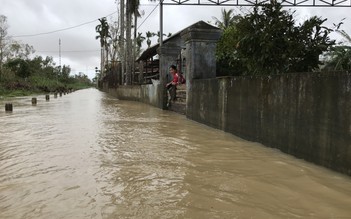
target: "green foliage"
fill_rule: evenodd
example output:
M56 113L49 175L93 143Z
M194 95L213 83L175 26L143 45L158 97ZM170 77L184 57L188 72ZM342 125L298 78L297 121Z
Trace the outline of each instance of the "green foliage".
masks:
M350 71L351 69L351 47L349 46L334 46L336 47L332 47L327 55L328 57L327 62L323 70L332 70L343 71L345 70Z
M52 92L59 90L70 88L78 89L92 86L92 84L88 77L84 73L79 73L79 75L71 76L70 74L71 70L70 66L63 65L62 70L54 64L52 57L46 57L45 59L40 56L38 56L32 59L25 59L17 58L7 61L4 66L2 79L0 81L0 95L14 95L29 94L32 92Z
M6 63L5 66L5 67L10 69L11 71L15 72L16 76L23 78L25 78L31 75L31 71L29 63L25 60L18 58L11 60Z
M351 43L351 37L345 31L341 30L337 30L338 33L341 34L346 41L336 46L331 47L329 51L325 54L326 62L326 64L323 69L328 71L332 70L343 71L350 71L351 69L351 46L349 46Z
M34 53L34 48L26 44L22 44L11 39L11 37L7 36L7 18L0 14L0 96L5 95L24 95L33 92L47 92L54 91L58 89L73 87L92 86L90 80L82 73L76 77L69 76L71 71L70 66L66 66L64 65L62 69L55 64L52 57L48 57L44 58L40 56L37 56L31 59L30 54ZM106 29L105 20L102 21ZM99 29L104 33L105 30Z
M98 19L100 22L100 24L95 27L95 29L98 34L95 38L98 39L100 39L100 43L101 47L103 47L107 46L107 41L110 36L109 31L109 25L106 19L106 17L105 17Z
M247 75L264 75L309 71L316 69L320 65L319 56L336 42L330 40L329 35L332 30L322 26L326 20L316 17L312 17L300 25L296 26L293 18L293 14L283 10L279 3L254 6L253 12L240 19L237 24L232 26L224 31L223 35L218 44L217 51L217 58L218 62L226 62L231 68L235 69L233 74L238 75L242 74Z

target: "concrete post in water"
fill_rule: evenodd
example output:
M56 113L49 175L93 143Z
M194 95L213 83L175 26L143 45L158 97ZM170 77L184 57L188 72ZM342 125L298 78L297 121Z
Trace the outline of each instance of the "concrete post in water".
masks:
M32 98L32 102L31 100L32 104L32 105L36 105L37 103L37 98Z
M60 91L59 96L62 97L62 92L61 93Z
M47 95L45 97L47 102L48 100L49 102L50 97L51 96Z
M54 98L57 98L57 92L54 93Z
M12 112L13 111L13 107L12 103L6 103L5 106L5 111L8 112Z

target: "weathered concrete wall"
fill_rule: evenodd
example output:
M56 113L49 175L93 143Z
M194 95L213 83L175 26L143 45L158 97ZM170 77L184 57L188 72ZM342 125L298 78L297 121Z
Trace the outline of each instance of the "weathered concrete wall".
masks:
M108 93L113 96L121 100L139 101L157 107L160 105L159 100L160 98L158 97L160 88L160 84L150 84L146 85L140 85L124 86L120 86L117 88L104 89L103 91Z
M160 102L159 94L160 96L160 84L150 84L146 85L142 85L141 88L141 99L140 101L151 105L157 107L161 106L160 105L159 100Z
M326 74L314 73L307 73L268 77L235 77L218 79L194 80L192 88L193 98L191 112L187 111L187 117L234 134L249 140L260 142L267 146L277 148L282 151L337 171L351 175L351 74L331 73Z
M205 124L215 128L224 129L225 128L224 123L226 119L224 113L226 110L224 109L226 101L226 80L205 79L203 80L194 80L192 87L192 101L187 103L187 109L193 109L187 111L187 117L194 120Z
M139 85L125 85L123 86L119 86L118 88L109 90L109 93L121 100L128 100L137 101L141 101L141 86Z

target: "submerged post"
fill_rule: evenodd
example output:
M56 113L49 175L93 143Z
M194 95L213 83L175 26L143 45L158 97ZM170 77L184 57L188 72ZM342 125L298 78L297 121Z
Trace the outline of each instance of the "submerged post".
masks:
M37 103L37 98L32 98L32 105L36 105Z
M51 96L47 95L45 97L47 102L48 100L49 102L50 97Z
M6 103L5 106L5 111L8 112L12 112L13 111L13 107L12 103Z

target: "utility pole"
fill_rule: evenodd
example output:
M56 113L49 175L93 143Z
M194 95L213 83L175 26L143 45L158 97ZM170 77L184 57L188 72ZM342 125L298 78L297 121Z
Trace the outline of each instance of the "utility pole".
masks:
M159 26L160 31L160 35L159 40L160 38L159 45L161 48L163 44L163 0L160 0L160 28Z
M61 40L59 37L59 63L60 73L61 71Z
M120 56L121 62L121 70L120 83L123 84L125 83L124 72L125 74L125 49L124 51L125 45L125 39L124 34L125 30L124 25L125 25L124 20L125 12L124 14L125 3L124 5L124 0L120 0L120 38L119 36L120 44L120 50L121 58Z

